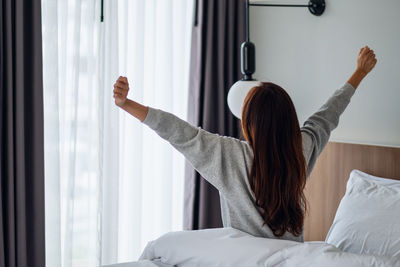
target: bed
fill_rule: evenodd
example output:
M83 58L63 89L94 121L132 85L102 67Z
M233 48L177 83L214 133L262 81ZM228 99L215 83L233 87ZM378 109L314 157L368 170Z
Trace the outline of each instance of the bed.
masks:
M309 205L309 212L306 217L304 227L305 241L324 240L331 226L341 199L344 195L346 190L346 186L351 170L356 169L375 176L391 178L391 179L400 180L400 148L333 142L329 142L327 146L319 157L314 169L307 183L305 192Z
M400 266L400 223L396 216L400 216L400 148L330 142L319 158L306 187L306 196L308 200L308 211L304 225L305 243L291 241L262 238L258 238L232 228L171 232L149 243L138 261L109 266L116 267L159 266L308 266Z

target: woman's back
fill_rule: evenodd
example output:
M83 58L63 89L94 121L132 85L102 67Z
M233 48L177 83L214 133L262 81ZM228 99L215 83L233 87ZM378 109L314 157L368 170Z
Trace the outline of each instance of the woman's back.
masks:
M220 136L195 127L171 114L160 110L150 108L143 122L156 131L158 135L165 139L186 157L186 158L201 175L218 189L220 193L222 218L224 227L232 227L259 237L277 238L269 227L264 223L263 210L256 205L255 196L248 181L253 162L253 150L248 142L229 137ZM348 105L355 90L350 84L346 84L340 89L314 114L305 122L301 130L303 149L303 154L307 164L307 176L310 174L317 158L328 141L331 131L337 126L340 116ZM297 237L287 231L281 238L289 240L303 241L303 234Z

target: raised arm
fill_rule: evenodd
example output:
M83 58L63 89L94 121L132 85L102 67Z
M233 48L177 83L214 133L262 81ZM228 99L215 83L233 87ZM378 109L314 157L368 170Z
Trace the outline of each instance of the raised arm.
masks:
M237 172L244 170L243 165L246 165L246 155L252 153L250 148L245 142L232 138L210 133L198 127L196 127L170 113L144 106L136 102L126 98L129 90L129 85L126 77L120 77L114 86L114 96L116 105L120 107L141 121L155 131L161 137L167 141L185 156L185 157L199 173L219 190L224 193L228 190L236 176L241 174Z
M374 67L377 61L373 50L366 46L361 49L358 56L356 70L343 87L334 92L333 96L315 113L306 120L303 127L301 128L303 140L303 146L304 154L308 163L307 174L310 174L318 157L327 143L329 139L331 131L336 128L339 122L339 118L348 105L355 91L361 82Z
M123 109L142 122L143 122L147 115L149 108L129 99L127 99L127 95L129 91L129 85L128 81L126 77L120 76L114 85L113 95L115 100L115 104L119 107Z

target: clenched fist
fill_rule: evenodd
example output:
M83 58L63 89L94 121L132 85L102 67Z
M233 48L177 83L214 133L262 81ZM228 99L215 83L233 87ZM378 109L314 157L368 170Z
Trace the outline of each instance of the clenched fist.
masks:
M358 56L357 65L357 69L365 73L365 75L367 74L373 69L377 62L377 60L375 56L374 51L369 48L370 47L366 46L362 48L361 48Z
M113 91L114 95L113 95L115 100L115 104L120 107L123 107L127 99L127 95L129 91L129 85L128 81L126 77L120 76L114 85L114 89Z

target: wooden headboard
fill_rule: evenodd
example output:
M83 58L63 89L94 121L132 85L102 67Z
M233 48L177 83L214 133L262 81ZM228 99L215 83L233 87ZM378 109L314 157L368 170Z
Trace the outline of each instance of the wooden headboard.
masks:
M319 157L314 169L307 183L305 192L308 203L308 212L305 219L304 230L304 241L324 240L333 221L337 209L341 199L345 195L346 184L350 173L353 169L357 169L372 175L400 180L400 148L340 143L330 142Z

